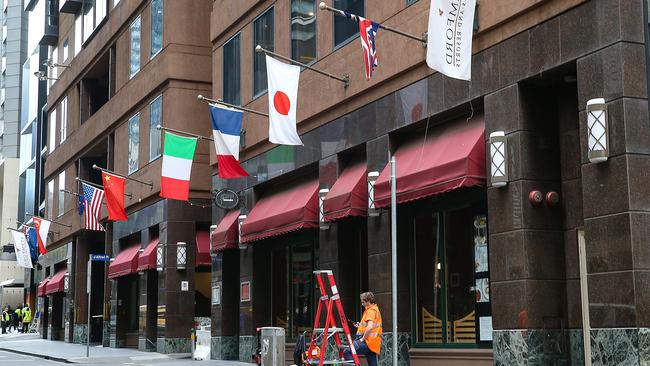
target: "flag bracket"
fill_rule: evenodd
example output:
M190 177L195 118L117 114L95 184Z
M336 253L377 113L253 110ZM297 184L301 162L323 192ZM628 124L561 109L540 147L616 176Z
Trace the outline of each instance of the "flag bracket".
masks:
M93 164L92 168L96 170L99 170L103 172L109 173L116 176L145 185L149 186L151 190L152 188L153 190L153 183L151 182L146 182L133 178L128 177L114 172L108 169L100 167L95 164Z
M25 213L26 216L30 216L33 217L38 218L49 221L52 223L69 228L73 228L71 227L73 226L65 224L57 221L45 219L41 217L33 215L34 214L29 213Z
M264 53L266 54L298 66L300 66L313 71L321 74L330 78L340 81L344 83L344 88L348 88L350 81L349 75L338 76L315 68L309 65L299 62L287 57L278 54L272 51L264 49L261 45L257 45L255 49L256 53Z
M75 180L78 181L88 184L95 187L103 190L104 189L101 185L85 180L78 177L75 177ZM134 197L131 195L133 194L128 193L125 192L124 195L130 198Z
M16 220L16 223L25 227L31 228L32 229L36 229L35 226L31 226L18 220ZM48 230L48 236L52 235L53 236L54 234L59 235L60 233L56 231ZM20 230L9 228L8 229L20 232ZM47 220L48 221L52 222L53 221Z
M216 100L205 97L200 94L196 96L199 101L205 101L205 102L218 104L235 109L259 115L266 117L268 117L268 114L255 110L243 107L228 103L225 102L221 99Z
M379 28L414 40L424 43L426 47L427 37L425 36L420 37L391 27L378 23ZM320 10L327 10L334 13L336 15L340 16L344 16L345 11L330 7L323 2L320 2L319 7Z
M66 193L70 195L76 196L77 197L81 197L81 195L77 193L63 189L61 189L58 191Z
M185 135L199 139L213 141L213 138L208 137L196 134L170 128L161 126L162 125L158 125L155 127L159 130L162 130L171 132Z

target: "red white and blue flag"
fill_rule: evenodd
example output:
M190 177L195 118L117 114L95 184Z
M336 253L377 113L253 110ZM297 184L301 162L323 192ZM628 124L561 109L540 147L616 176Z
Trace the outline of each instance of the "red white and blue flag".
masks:
M364 58L366 75L366 79L370 80L374 73L374 68L378 66L378 58L376 50L376 36L380 26L379 23L366 19L360 16L343 11L339 13L349 19L359 22L360 36Z
M51 222L47 220L43 219L39 217L33 217L33 222L37 237L38 250L41 255L46 254L47 250L46 251L48 233Z
M101 231L105 231L99 220L104 195L104 191L82 182L82 195L84 199L84 209L85 213L84 224L84 228L88 230Z
M240 135L242 127L243 112L241 111L216 104L210 104L210 112L212 124L213 136L217 158L218 168L218 174L220 178L237 178L250 176L241 166L239 160Z

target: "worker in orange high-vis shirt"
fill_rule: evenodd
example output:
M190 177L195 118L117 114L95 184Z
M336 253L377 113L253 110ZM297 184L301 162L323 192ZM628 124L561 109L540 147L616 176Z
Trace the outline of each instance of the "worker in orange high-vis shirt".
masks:
M375 302L373 293L369 292L365 292L360 295L362 305L365 309L362 318L360 322L354 324L357 329L357 333L354 342L355 351L359 355L365 355L367 362L369 366L377 366L377 358L380 353L382 338L382 318L378 306ZM352 355L350 351L346 349L345 354L346 360L352 360Z

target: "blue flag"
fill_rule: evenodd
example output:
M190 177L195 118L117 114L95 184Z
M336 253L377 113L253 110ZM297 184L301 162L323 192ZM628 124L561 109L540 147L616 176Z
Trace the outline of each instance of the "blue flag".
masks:
M85 207L84 201L85 202L83 195L79 195L78 198L78 211L79 215L83 215Z
M34 261L38 259L38 250L37 237L36 230L33 228L27 228L26 235L31 257Z

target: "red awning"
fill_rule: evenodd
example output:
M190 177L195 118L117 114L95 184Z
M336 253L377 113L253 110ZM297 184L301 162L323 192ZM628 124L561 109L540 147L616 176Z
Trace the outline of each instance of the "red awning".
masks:
M463 187L480 186L485 185L486 178L485 155L485 130L483 118L477 118L468 123L464 121L430 132L425 142L421 139L416 139L400 147L395 154L397 182L396 186L397 202L402 203L453 190ZM390 205L390 190L389 177L391 168L389 163L381 173L375 185L375 202L377 207L385 207Z
M159 243L159 238L153 238L142 253L138 257L138 263L137 272L143 271L156 268L156 257L157 253L156 249Z
M346 168L339 177L325 198L323 203L324 209L324 221L331 221L349 216L365 216L367 213L368 200L367 179L367 170L365 160Z
M210 253L209 231L202 230L196 232L196 251L197 249L196 258L196 267L207 266L211 266L212 264Z
M110 263L108 273L108 279L114 279L120 277L129 275L138 272L138 259L140 247L140 244L137 244L120 251L115 260Z
M64 287L65 275L67 271L67 268L64 268L55 273L50 279L45 286L45 290L44 294L49 295L60 292L64 292Z
M238 248L238 217L240 214L240 210L235 210L229 212L225 215L212 234L212 241L213 251L219 251L231 248Z
M315 228L319 227L318 218L318 191L319 187L318 180L313 180L288 189L262 198L255 205L241 227L242 242L250 242L284 234L288 232L305 228Z
M46 296L45 291L46 293L46 286L50 279L51 278L47 277L46 278L42 280L38 286L37 293L38 297L42 297Z

